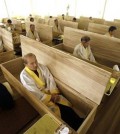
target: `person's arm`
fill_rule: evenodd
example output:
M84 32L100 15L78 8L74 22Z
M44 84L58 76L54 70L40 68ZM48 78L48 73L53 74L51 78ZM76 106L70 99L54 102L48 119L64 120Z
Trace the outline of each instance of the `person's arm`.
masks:
M58 94L59 92L59 91L57 87L54 79L48 68L46 66L42 66L42 68L44 72L44 76L46 83L46 88L51 91L49 92L52 94Z
M84 56L83 51L82 53L82 48L80 46L80 49L77 45L74 49L73 55L78 58L86 59Z
M36 40L39 41L40 41L40 39L39 35L37 31L35 31Z
M51 99L51 95L46 94L41 91L36 85L34 81L35 80L33 80L28 76L22 73L21 72L20 78L22 83L24 87L30 91L32 93L39 99L44 103L46 103L50 101Z
M90 46L89 48L90 54L89 59L90 61L95 62L96 62L96 61L92 52Z

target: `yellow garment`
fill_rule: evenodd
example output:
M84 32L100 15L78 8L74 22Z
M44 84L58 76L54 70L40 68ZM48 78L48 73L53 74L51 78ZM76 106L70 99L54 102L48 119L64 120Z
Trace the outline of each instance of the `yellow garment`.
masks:
M45 83L43 82L44 81L37 77L37 75L27 67L25 67L25 69L27 72L32 77L39 86L42 87L42 88L45 87ZM39 74L40 77L40 71L37 70ZM41 77L42 78L42 77Z
M59 107L54 103L51 101L50 102L51 98L51 95L54 94L58 94L59 93L58 89L46 90L45 83L45 82L42 77L40 69L37 69L39 76L39 77L32 71L27 67L25 67L26 72L34 79L36 84L41 88L43 89L41 90L44 94L45 92L45 97L42 98L44 99L40 100L47 106L57 115L60 117L61 116ZM69 106L70 108L71 104L66 98L65 98L61 95L59 95L60 99L57 103L67 106Z

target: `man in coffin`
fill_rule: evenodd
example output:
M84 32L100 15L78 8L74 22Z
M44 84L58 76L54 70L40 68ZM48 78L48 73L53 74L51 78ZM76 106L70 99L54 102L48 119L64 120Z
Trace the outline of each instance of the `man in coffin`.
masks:
M35 29L35 25L34 24L30 24L30 28L28 32L27 31L26 36L30 38L35 40L40 41L40 38L38 33Z
M86 36L83 36L81 39L81 43L76 46L75 46L74 50L73 55L79 58L85 59L93 62L96 62L92 52L91 50L90 43L90 37Z
M23 62L24 60L25 67L21 73L20 76L21 81L23 85L27 89L32 93L40 100L51 110L58 116L60 117L73 128L74 128L76 131L82 122L83 120L83 118L80 118L74 111L71 104L66 98L61 95L57 87L53 77L52 75L46 66L43 65L38 63L38 62L35 55L31 53L29 53L23 57Z

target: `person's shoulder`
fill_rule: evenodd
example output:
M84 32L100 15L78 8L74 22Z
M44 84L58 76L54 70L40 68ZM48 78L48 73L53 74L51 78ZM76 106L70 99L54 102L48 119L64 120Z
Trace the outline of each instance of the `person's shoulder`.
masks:
M22 75L26 74L25 68L21 71L20 76L24 76Z

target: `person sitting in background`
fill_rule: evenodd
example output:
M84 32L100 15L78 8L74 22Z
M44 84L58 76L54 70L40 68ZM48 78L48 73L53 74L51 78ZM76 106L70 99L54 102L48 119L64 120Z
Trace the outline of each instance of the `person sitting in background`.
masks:
M55 18L53 26L53 30L54 34L58 35L56 36L63 34L61 27L57 18L56 20Z
M60 92L57 87L53 77L52 75L46 66L43 65L38 63L38 62L35 55L33 53L29 53L23 57L23 59L25 67L22 71L20 75L20 79L24 87L32 93L40 100L51 110L58 116L60 117L73 128L74 128L76 131L82 122L83 120L83 118L81 118L76 114L72 108L72 106L70 102L64 97L60 94Z
M74 17L72 21L75 22L78 20Z
M89 20L93 20L93 19L90 15Z
M35 29L35 25L34 24L30 24L30 29L27 33L26 36L30 38L35 40L40 41L40 38L37 31Z
M62 15L62 19L64 20L65 19L65 15L63 13Z
M90 43L90 37L86 36L83 36L81 39L81 43L76 46L75 46L74 50L73 55L79 58L85 59L93 62L96 62L92 52L91 50Z
M34 18L32 16L30 19L30 22L34 22Z
M114 37L115 31L118 29L114 26L110 26L107 33L105 35L109 37Z
M13 25L11 20L9 18L7 21L6 28L8 31L13 32L14 32L15 28L15 26Z

